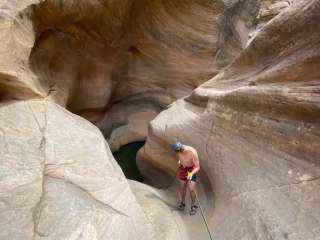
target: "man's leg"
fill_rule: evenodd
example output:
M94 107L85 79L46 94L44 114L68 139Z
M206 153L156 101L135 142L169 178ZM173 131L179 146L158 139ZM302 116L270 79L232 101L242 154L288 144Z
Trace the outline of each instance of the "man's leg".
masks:
M198 206L194 203L196 203L196 199L195 186L196 182L194 181L189 181L188 184L188 188L190 193L191 201L191 206L190 215L192 215L196 214Z
M188 189L190 193L191 201L191 206L195 205L196 200L195 185L196 184L195 181L188 181Z
M180 180L179 183L180 181L179 189L180 197L180 201L181 203L185 203L186 189L187 185L186 181Z

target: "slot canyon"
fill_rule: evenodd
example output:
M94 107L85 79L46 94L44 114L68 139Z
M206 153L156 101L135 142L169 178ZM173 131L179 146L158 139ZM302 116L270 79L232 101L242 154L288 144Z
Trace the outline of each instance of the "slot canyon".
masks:
M0 240L180 240L208 240L320 240L320 0L0 0ZM197 150L201 167L196 185L197 201L201 208L194 216L177 210L179 182L177 178L178 167L172 146L177 140Z

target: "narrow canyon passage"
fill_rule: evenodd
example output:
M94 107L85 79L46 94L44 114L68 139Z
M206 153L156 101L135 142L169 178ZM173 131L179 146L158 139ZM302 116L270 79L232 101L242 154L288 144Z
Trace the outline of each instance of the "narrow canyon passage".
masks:
M200 211L194 216L189 215L190 203L188 198L186 211L176 211L178 195L177 166L171 144L179 141L196 149L201 163L197 192L209 229L215 240L319 240L320 232L320 70L320 0L33 0L5 1L0 2L0 239L25 240L150 240L177 239L208 240L209 236Z
M200 174L200 178L197 184L197 188L196 192L198 198L197 205L201 204L204 212L204 216L202 216L200 211L196 216L189 216L189 207L186 211L182 212L177 209L178 199L178 191L179 187L178 182L178 174L176 173L174 177L163 176L169 178L170 186L163 188L151 188L146 191L146 186L131 181L131 186L135 194L138 195L138 200L141 205L151 204L155 206L159 205L163 205L163 207L168 209L169 218L173 220L174 225L169 228L175 228L180 234L176 239L211 239L206 228L206 221L212 210L214 201L212 188L211 188L209 183L201 180L208 180L204 176ZM118 151L113 152L113 155L125 174L126 178L134 181L143 182L143 178L137 166L136 159L138 151L144 146L145 142L133 142L121 147ZM154 181L165 183L167 183L168 179L161 179L161 175L155 174ZM151 209L144 211L147 216L155 213ZM187 206L190 206L190 197L188 192L186 200ZM164 227L161 231L167 231ZM150 217L151 219L155 217Z
M138 209L145 217L139 215L129 221L147 222L138 227L144 232L149 228L154 232L147 239L153 234L155 238L178 239L207 239L207 232L200 214L191 219L188 213L190 205L183 214L176 211L177 199L177 181L170 171L161 169L157 166L138 168L136 162L137 151L141 148L148 134L149 123L163 110L176 100L187 95L196 87L213 76L230 62L236 54L240 52L247 37L246 33L251 25L255 14L255 4L242 4L230 8L226 14L233 8L239 8L239 12L233 13L237 16L252 10L248 18L243 20L241 15L234 23L229 23L224 15L219 15L227 6L210 1L150 1L146 0L113 2L109 1L60 1L48 0L31 7L33 25L36 32L34 45L29 58L32 71L36 74L42 88L45 92L45 98L90 121L99 127L112 151L126 178L145 182L163 190L155 189L129 181L130 190L139 205ZM204 191L200 180L199 185L199 196L206 212L211 210L213 205L210 183ZM65 178L57 169L45 166L44 171L51 177ZM112 208L130 213L134 211L131 207L119 208L118 203L111 198ZM236 24L246 20L247 27L227 32ZM111 178L110 170L105 171L101 169L99 175ZM88 189L85 176L81 188L90 193ZM39 222L44 222L44 227L49 220L40 218ZM76 180L67 180L78 186ZM55 232L53 236L59 236L60 232ZM108 189L109 182L103 187ZM171 164L171 157L166 160ZM120 199L129 198L121 195ZM109 199L108 195L101 198ZM126 199L120 205L126 204ZM130 233L120 232L125 235Z
M143 146L145 142L134 142L132 143L127 144L124 146L120 147L120 149L114 152L113 151L113 155L116 160L120 166L125 175L127 179L143 182L143 177L140 172L137 166L136 159L137 153L139 149Z

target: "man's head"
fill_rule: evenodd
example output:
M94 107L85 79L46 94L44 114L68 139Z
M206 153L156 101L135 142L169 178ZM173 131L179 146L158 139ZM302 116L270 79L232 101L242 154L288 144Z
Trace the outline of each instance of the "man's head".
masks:
M175 152L182 152L184 149L184 147L182 143L178 142L177 142L173 144L173 148Z

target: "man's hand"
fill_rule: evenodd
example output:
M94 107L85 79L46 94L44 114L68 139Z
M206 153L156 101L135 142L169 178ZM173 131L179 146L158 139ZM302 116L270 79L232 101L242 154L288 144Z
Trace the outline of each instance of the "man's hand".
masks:
M187 180L190 181L192 180L193 174L194 173L188 172L187 175Z

